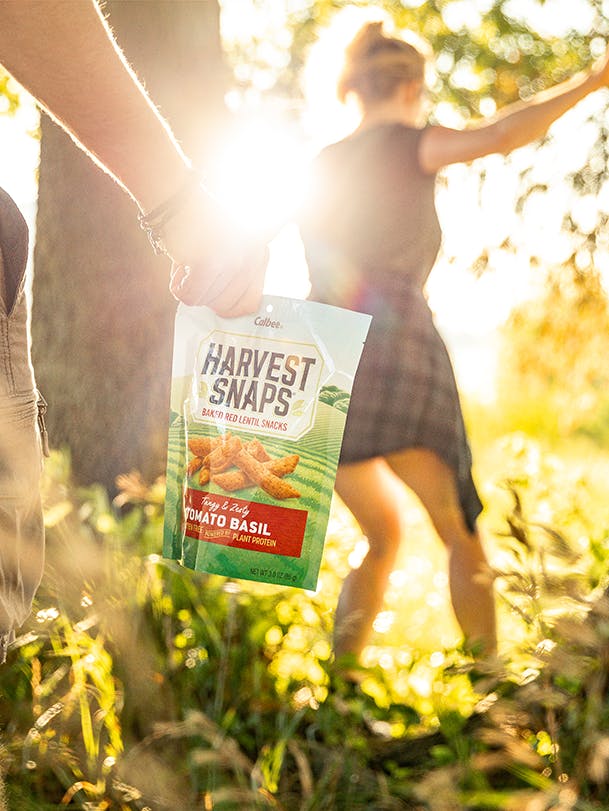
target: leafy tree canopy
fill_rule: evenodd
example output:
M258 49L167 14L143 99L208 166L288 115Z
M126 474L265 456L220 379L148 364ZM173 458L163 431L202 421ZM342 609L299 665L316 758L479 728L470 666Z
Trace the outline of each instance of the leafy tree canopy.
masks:
M373 5L389 13L397 27L411 30L424 38L435 53L436 80L432 89L435 101L446 101L459 110L464 119L481 115L481 101L491 96L499 108L520 98L524 98L573 74L604 52L609 23L604 13L606 4L598 0L584 0L574 5L563 32L550 36L532 26L533 12L555 5L548 0L422 0L383 0L377 3L336 0L294 0L285 4L283 13L269 14L269 4L261 0L251 0L251 14L260 22L249 35L239 36L227 44L240 81L245 88L263 75L268 92L296 95L300 92L299 79L311 45L336 12L349 6L365 8ZM222 6L227 12L232 0L223 0Z
M289 0L280 10L263 0L249 0L246 24L226 32L225 43L237 85L246 100L285 99L287 108L298 112L303 98L302 73L312 46L337 13L349 7L380 9L392 18L398 30L407 29L427 41L435 57L431 92L435 121L462 126L472 119L491 116L507 104L526 99L589 66L604 53L609 36L608 0L578 0L568 5L549 0L383 0L377 3L336 0ZM553 193L554 184L566 184L575 192L562 211L562 230L573 238L571 253L560 260L581 267L592 266L597 250L607 247L599 244L608 214L601 208L585 223L572 213L576 196L596 195L609 178L607 141L609 117L598 106L587 114L594 135L583 164L574 169L554 166L548 177L541 177L534 158L514 160L513 169L521 179L513 206L525 217L527 200L536 193ZM544 258L515 244L513 230L506 226L501 249L521 252L525 262L544 263ZM469 264L477 272L494 266L482 235L478 260ZM476 162L481 191L487 179L488 162ZM224 17L230 16L234 0L223 0ZM553 139L548 135L541 144L542 148ZM247 6L239 4L240 16Z
M14 114L19 104L19 97L17 88L15 83L0 65L0 115Z

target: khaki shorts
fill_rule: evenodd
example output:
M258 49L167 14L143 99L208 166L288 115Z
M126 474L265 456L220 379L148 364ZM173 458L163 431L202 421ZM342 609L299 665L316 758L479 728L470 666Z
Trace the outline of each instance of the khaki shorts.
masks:
M40 481L42 470L42 450L39 407L43 404L36 389L30 357L28 327L28 308L21 275L13 300L8 300L5 283L0 283L0 662L4 661L8 644L13 640L15 632L28 616L33 598L41 579L44 562L44 530L40 493ZM5 282L3 262L0 255L0 275Z

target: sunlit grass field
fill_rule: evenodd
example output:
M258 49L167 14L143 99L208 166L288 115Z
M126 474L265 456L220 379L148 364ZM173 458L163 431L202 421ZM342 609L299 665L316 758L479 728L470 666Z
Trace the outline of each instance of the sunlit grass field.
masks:
M45 579L31 617L0 675L0 744L9 810L78 808L84 811L192 809L467 809L607 808L605 737L605 661L609 661L605 614L593 629L584 624L588 610L604 589L609 553L609 451L585 438L532 438L501 420L494 410L471 403L467 406L479 489L486 505L481 525L496 574L502 659L483 672L463 651L448 599L445 553L414 496L401 491L406 527L403 549L365 657L359 686L345 682L331 660L333 613L342 579L364 554L367 542L338 498L333 501L322 570L315 593L195 574L161 558L164 482L144 483L136 473L123 477L120 496L112 504L101 488L77 489L70 482L68 455L55 452L46 467L45 490L48 554ZM557 804L568 789L571 805Z

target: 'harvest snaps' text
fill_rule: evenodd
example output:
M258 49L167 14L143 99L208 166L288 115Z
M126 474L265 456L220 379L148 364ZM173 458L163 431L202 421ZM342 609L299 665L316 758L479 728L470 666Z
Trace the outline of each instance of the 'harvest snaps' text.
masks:
M212 378L208 398L209 404L258 413L271 411L277 418L288 415L293 395L305 391L310 372L317 362L315 357L247 347L239 347L211 342L203 359L200 373L202 378Z

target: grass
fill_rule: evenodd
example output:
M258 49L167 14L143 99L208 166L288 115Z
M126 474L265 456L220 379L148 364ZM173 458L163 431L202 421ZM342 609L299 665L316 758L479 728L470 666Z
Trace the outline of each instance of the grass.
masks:
M403 494L408 536L365 658L367 669L360 687L343 682L332 665L331 642L333 611L343 577L366 543L338 498L333 504L320 582L315 593L194 574L160 558L163 504L163 482L147 487L135 474L123 480L123 498L111 505L101 488L77 489L70 482L68 457L55 452L47 468L45 484L48 562L34 611L0 675L0 741L8 807L17 811L56 809L159 811L181 809L296 809L310 811L406 809L598 809L608 807L609 705L606 696L609 614L602 599L609 553L609 510L604 493L609 454L583 440L542 445L519 432L485 437L477 431L477 478L488 507L482 523L497 574L503 659L483 672L459 649L459 636L447 599L445 554L415 499Z

